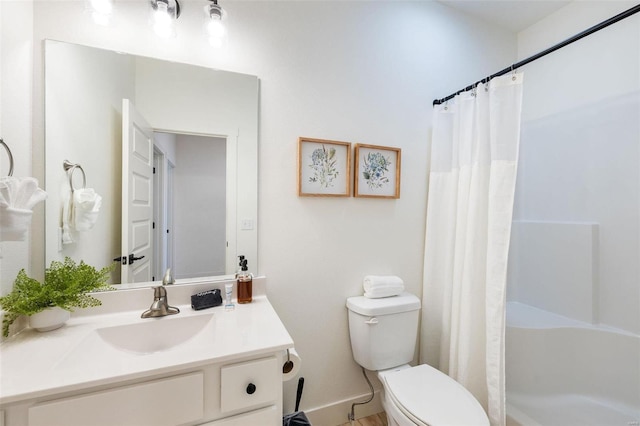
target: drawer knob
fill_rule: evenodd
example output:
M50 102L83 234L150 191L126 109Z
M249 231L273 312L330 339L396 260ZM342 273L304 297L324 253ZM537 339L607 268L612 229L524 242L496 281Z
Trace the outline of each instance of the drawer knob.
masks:
M247 394L251 395L251 394L255 393L256 389L256 387L253 383L249 383L249 384L246 389Z

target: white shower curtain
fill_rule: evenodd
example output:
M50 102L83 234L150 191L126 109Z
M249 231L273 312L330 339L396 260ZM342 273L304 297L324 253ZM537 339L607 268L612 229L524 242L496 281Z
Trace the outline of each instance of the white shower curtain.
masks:
M434 117L426 226L421 345L421 361L439 368L469 389L485 408L493 425L505 425L505 385L504 358L506 271L514 197L519 141L523 74L519 73L495 78L487 85L480 85L475 92L465 92L447 103L435 106Z

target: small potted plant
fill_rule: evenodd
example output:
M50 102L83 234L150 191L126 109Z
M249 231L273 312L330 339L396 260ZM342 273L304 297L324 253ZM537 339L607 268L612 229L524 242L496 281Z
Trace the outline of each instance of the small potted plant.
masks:
M3 336L7 338L10 325L21 315L30 316L30 326L40 331L46 331L61 327L70 316L70 312L75 308L84 308L102 305L101 301L87 294L88 292L112 289L106 282L113 265L99 270L81 261L77 264L67 256L63 262L53 261L50 267L45 270L44 285L32 278L28 277L24 269L19 272L13 286L13 290L5 296L0 298L0 306L4 310L3 329Z

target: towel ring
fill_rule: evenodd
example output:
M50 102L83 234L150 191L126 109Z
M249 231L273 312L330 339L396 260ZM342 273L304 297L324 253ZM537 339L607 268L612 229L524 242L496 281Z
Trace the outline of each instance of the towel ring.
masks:
M8 155L9 159L9 170L8 175L9 177L13 175L14 161L11 150L10 149L6 143L4 142L2 138L0 138L0 145L2 145L5 149Z
M68 173L69 177L69 184L73 193L77 188L74 187L73 182L73 174L77 168L82 174L83 184L82 189L86 188L86 176L84 171L81 165L72 163L67 160L63 161L63 169Z

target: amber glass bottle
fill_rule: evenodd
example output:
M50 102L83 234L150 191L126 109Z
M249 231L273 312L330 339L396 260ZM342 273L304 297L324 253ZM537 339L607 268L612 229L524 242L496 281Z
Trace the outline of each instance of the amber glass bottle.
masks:
M241 257L240 262L240 269L237 274L237 300L239 304L244 304L252 302L252 274L248 273L247 260Z

